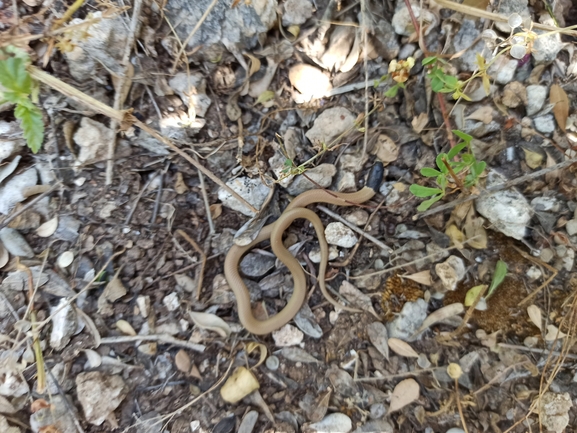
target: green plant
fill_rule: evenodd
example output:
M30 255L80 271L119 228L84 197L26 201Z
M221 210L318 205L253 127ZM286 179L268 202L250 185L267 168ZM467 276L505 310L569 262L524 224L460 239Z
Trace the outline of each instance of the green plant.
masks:
M498 260L493 277L491 284L489 287L488 292L486 299L487 299L494 293L497 288L503 281L507 274L508 269L506 264L503 260Z
M29 147L34 153L38 152L42 144L44 136L44 127L41 110L34 104L38 102L38 97L39 87L37 82L32 79L26 68L30 61L28 55L24 52L15 48L9 47L0 51L0 103L8 102L15 104L14 114L16 118L20 120L23 133Z
M459 137L462 141L446 153L440 153L436 158L437 169L433 168L427 167L421 169L421 175L431 178L435 178L438 187L434 188L413 184L409 188L412 194L421 198L431 197L419 205L418 210L423 211L427 210L435 203L443 198L446 194L446 190L450 185L451 180L462 192L468 192L470 188L476 184L479 178L485 169L486 165L485 161L477 161L471 150L470 143L473 137L458 130L453 130L454 134ZM466 148L467 152L463 152Z

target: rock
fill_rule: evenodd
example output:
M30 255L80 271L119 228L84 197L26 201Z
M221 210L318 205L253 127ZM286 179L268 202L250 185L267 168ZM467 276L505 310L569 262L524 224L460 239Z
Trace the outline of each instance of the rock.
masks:
M457 283L463 279L466 271L463 259L462 258L452 255L447 258L446 261L435 266L435 270L441 281L444 287L448 291L453 291L456 289Z
M332 85L330 81L330 77L318 68L307 64L296 64L289 69L289 80L292 86L296 88L301 94L303 100L308 101L315 98L320 98L327 94L332 89Z
M394 13L392 20L392 26L396 34L403 36L411 36L415 31L411 17L411 16L406 6L403 6ZM415 17L418 21L422 19L423 23L427 22L428 29L426 35L431 30L438 25L439 21L432 12L427 9L423 10L418 6L412 3L412 9Z
M571 397L569 393L560 394L551 392L545 392L539 402L539 409L540 421L547 430L559 433L563 432L569 423L569 418L568 411L573 407Z
M358 242L358 238L357 238L352 230L341 222L333 222L329 223L325 229L325 237L328 244L335 245L344 248L351 248Z
M398 338L406 341L417 331L427 316L427 312L428 304L423 299L419 299L415 302L406 302L400 314L396 316L394 320L386 325L388 332L390 338Z
M540 85L530 85L526 87L527 94L526 111L528 116L531 116L535 114L540 111L544 104L547 96L547 87Z
M337 191L341 192L345 192L356 191L357 189L355 176L352 172L340 171L337 177L336 186Z
M364 226L368 221L369 216L368 212L362 209L357 209L348 214L344 217L347 221L357 226Z
M74 164L79 167L85 163L91 163L103 160L107 158L108 148L109 143L115 139L115 133L103 124L95 121L87 117L83 117L81 121L81 125L74 135L74 141L80 148L77 160Z
M21 431L19 427L11 426L8 424L8 422L4 416L0 415L0 430L4 433L21 433ZM34 432L35 433L39 430L33 430Z
M258 412L254 410L251 410L244 416L238 429L237 433L251 433L255 426L258 419Z
M270 191L269 187L263 184L259 178L252 179L247 177L240 177L231 180L226 183L230 188L236 192L255 208L260 209L267 197ZM220 188L218 192L218 198L222 201L223 205L250 217L256 216L255 214L238 200L230 194L227 190Z
M508 17L514 13L520 14L524 24L529 24L531 19L531 15L528 6L528 0L502 0L498 5L497 13L498 13L506 17ZM510 34L511 30L511 26L506 22L495 22L495 27L503 33Z
M323 334L322 328L317 324L316 318L314 314L306 302L305 302L293 319L298 328L305 334L311 337L316 339L321 338Z
M179 309L181 303L176 292L172 292L165 296L162 301L168 310L168 311L173 312Z
M76 382L78 399L83 409L86 421L94 425L101 425L112 413L120 404L127 394L128 390L121 376L117 375L108 375L102 372L94 371L93 372L81 373L76 377Z
M517 108L522 102L525 106L528 103L527 98L527 90L523 84L517 81L515 81L506 85L503 91L502 102L505 106L512 108Z
M539 196L531 200L531 205L535 211L546 212L553 212L555 213L560 211L562 204L559 200L554 197L550 196Z
M347 109L343 107L335 107L324 110L316 119L312 128L304 135L315 145L329 145L337 138L346 132L351 130L354 128L356 117Z
M24 195L25 189L36 185L38 181L38 174L35 168L31 168L13 177L0 188L0 214L8 215L15 205L21 202L26 198Z
M202 24L189 40L188 37L213 2L209 0L200 0L193 2L185 0L169 0L165 5L163 11L171 23L178 23L174 28L181 41L188 40L187 49L202 47L196 54L202 58L216 60L225 48L239 56L238 47L248 50L257 45L259 36L272 28L277 21L277 0L257 0L250 3L241 2L233 8L227 2L217 2ZM162 43L170 50L170 40L164 39Z
M0 240L3 244L6 249L11 255L19 257L34 258L34 252L25 239L18 231L12 228L6 227L0 230Z
M386 413L387 411L386 406L382 403L375 403L370 406L369 411L369 415L371 419L379 419L383 417Z
M545 249L541 250L540 257L545 263L550 263L553 259L555 256L555 254L553 250L549 248L543 248Z
M573 270L575 259L575 251L572 249L568 249L563 245L559 245L556 249L557 255L560 257L554 262L554 267L559 270L564 269L570 272ZM564 249L563 253L559 252L562 248Z
M519 63L518 59L511 59L506 56L499 56L488 70L490 77L500 84L505 84L510 83L513 79Z
M515 189L510 189L497 192L480 197L475 202L477 211L483 216L488 219L495 229L509 236L520 240L525 236L526 226L531 219L533 210L523 195ZM504 177L495 171L490 171L487 176L487 187L503 183L507 180Z
M262 277L272 269L274 268L275 264L275 258L271 256L255 253L248 253L242 260L240 264L240 269L242 273L248 277Z
M541 36L536 39L533 45L533 48L531 52L536 64L548 64L554 61L557 57L559 52L563 49L564 45L558 32L547 36ZM547 32L539 30L534 30L539 36ZM549 22L548 25L554 25L554 22Z
M278 357L274 355L271 355L266 359L265 364L268 369L272 371L277 371L280 365L280 361Z
M206 80L201 72L193 72L189 74L182 72L177 74L168 81L169 86L176 92L187 107L194 107L195 113L197 116L204 117L211 103L211 99L206 94Z
M128 27L120 16L113 18L103 16L101 12L96 12L90 15L90 32L72 32L69 37L72 49L63 51L69 67L70 73L78 82L84 82L92 78L102 84L108 84L105 76L109 76L102 71L111 71L120 77L124 73L120 65L123 59L128 33ZM87 20L77 19L71 20L70 25L78 25Z
M306 191L318 188L328 188L331 184L337 168L331 164L325 163L306 171L306 177L302 175L296 176L291 184L286 189L288 193L294 196L297 196Z
M59 351L65 348L68 344L72 336L76 333L78 326L76 311L66 298L62 298L56 306L56 307L51 308L51 315L52 327L50 337L50 345L54 350Z
M320 247L313 247L309 253L309 257L312 262L317 264L321 262L321 256ZM330 245L329 246L329 259L327 260L331 261L334 260L339 257L339 251L336 246Z
M577 234L577 219L571 219L573 220L569 220L566 225L565 228L569 236L573 236Z
M400 50L400 46L397 35L396 35L392 25L387 20L379 20L374 27L374 31L371 40L373 45L379 56L383 57L387 62L397 58Z
M383 419L378 420L370 421L357 428L353 433L394 433L395 429L392 424L388 421ZM385 406L379 403L371 406L370 410L372 410L373 406Z
M476 53L482 53L486 43L482 40L480 40L472 47L473 42L478 39L481 33L476 27L476 21L468 19L463 19L461 27L453 39L452 44L453 52L456 53L466 50L463 55L454 60L460 71L468 72L474 71L477 67L476 60Z
M543 134L550 134L554 132L556 127L554 116L551 114L545 114L547 115L536 117L533 120L535 129L539 132Z
M64 215L59 218L58 227L54 235L57 239L63 240L69 242L74 242L78 238L81 222L69 215Z
M315 423L310 424L303 427L303 433L349 433L352 429L352 422L350 418L346 415L341 413L333 413L328 415L320 421Z
M75 414L70 412L70 407L74 408L74 404L70 401L67 405L64 399L68 397L57 394L53 394L50 399L48 407L43 407L30 416L30 424L31 428L34 433L53 431L57 431L60 433L77 433L77 429L75 423ZM4 432L6 431L0 428L0 431Z
M299 25L303 24L312 16L313 12L313 5L311 1L307 0L287 0L283 6L283 11L282 20L283 26L288 27L292 25Z
M287 324L278 330L273 332L272 336L276 346L281 347L285 347L299 345L302 341L305 335L300 330L289 324Z
M11 157L21 150L27 144L23 138L23 133L21 128L19 122L7 122L2 120L0 123L0 163L6 159Z

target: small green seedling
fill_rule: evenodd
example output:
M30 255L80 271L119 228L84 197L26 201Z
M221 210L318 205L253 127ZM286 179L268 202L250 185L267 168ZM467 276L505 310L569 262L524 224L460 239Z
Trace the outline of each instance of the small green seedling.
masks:
M423 198L430 197L419 205L418 211L425 211L446 195L446 190L451 180L457 185L457 187L465 192L477 183L479 178L485 169L486 165L485 161L477 161L471 150L470 143L473 138L469 135L457 130L452 132L462 140L448 152L439 154L436 159L437 169L426 167L421 169L421 175L436 179L437 187L433 188L414 184L410 186L411 193L417 197Z
M20 120L23 133L29 147L33 153L37 153L42 145L44 134L44 126L41 110L34 104L38 102L39 87L37 82L32 79L26 68L30 61L28 55L21 50L12 47L8 47L0 52L0 103L8 102L15 104L14 114L16 118Z
M503 260L499 260L496 265L495 272L494 272L492 281L487 293L486 300L495 292L497 288L503 281L507 274L508 269L507 265Z

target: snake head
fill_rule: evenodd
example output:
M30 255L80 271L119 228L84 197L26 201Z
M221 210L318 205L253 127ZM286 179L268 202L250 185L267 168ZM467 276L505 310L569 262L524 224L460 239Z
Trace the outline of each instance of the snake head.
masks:
M384 171L384 167L381 161L377 161L371 168L366 181L366 186L372 189L376 192L378 192L383 179Z

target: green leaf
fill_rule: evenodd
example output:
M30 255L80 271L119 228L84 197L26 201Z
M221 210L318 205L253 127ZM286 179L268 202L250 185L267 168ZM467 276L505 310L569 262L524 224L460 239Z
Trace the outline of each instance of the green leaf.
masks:
M467 146L467 143L461 143L450 149L448 153L447 154L448 160L451 160L460 152Z
M33 153L37 153L40 149L44 138L44 125L40 109L32 105L19 105L15 109L14 113L16 118L20 119L24 137L26 139L28 146L32 151Z
M457 135L458 137L466 143L469 144L471 141L473 137L459 130L452 130L453 134Z
M437 57L435 56L430 56L432 57L427 57L422 60L422 65L424 66L432 64L437 62Z
M475 163L476 162L475 157L471 154L468 153L466 154L461 155L461 157L464 163L468 164L466 165L471 165Z
M443 89L444 85L444 84L441 79L440 79L437 77L433 77L431 80L431 88L434 92L438 93L439 92Z
M271 90L267 90L260 94L256 102L255 101L255 105L260 103L262 104L267 102L273 99L275 95L275 92Z
M440 200L443 196L444 195L440 194L436 196L423 202L418 206L417 210L422 212L427 210L435 203Z
M499 260L496 265L495 272L494 272L492 281L488 291L487 298L488 298L494 293L497 288L503 281L507 274L507 266L505 262L501 260Z
M445 75L445 80L444 80L447 87L453 91L458 87L458 80L456 77L448 75Z
M24 96L30 94L32 80L26 69L26 63L25 59L13 57L9 57L0 61L0 84L8 91Z
M420 172L421 174L422 175L426 177L434 177L442 174L441 172L432 168L426 167L424 168L422 168Z
M399 89L399 85L395 85L390 88L384 93L385 97L392 98L394 98L397 94Z
M464 303L465 307L469 307L472 305L479 294L486 286L487 285L479 285L472 288L467 291Z
M482 161L480 161L475 163L474 163L472 167L472 172L474 173L475 177L479 177L484 171L486 167L486 162Z
M444 153L440 153L436 158L436 162L437 166L442 173L447 174L450 172L444 163L443 160L447 155Z
M412 184L409 189L411 193L417 197L427 197L442 193L442 190L438 188L432 188L419 185L415 184Z

